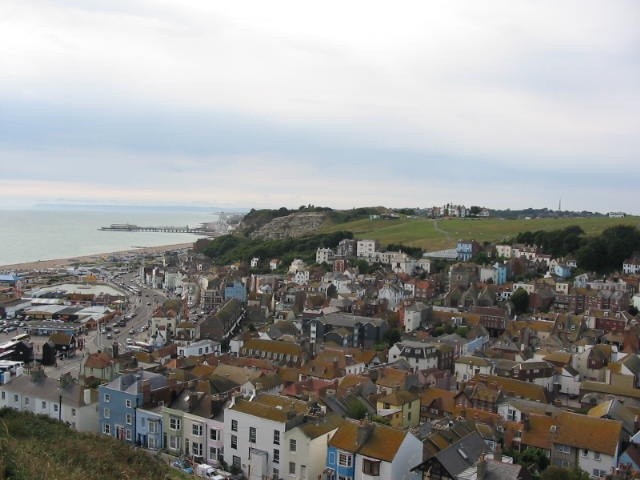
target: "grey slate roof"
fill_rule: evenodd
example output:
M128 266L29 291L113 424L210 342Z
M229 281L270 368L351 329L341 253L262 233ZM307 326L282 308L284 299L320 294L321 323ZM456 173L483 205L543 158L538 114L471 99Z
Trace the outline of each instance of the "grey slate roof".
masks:
M436 454L436 458L445 469L454 477L471 466L474 465L482 453L488 449L482 437L477 432L473 432L452 445Z

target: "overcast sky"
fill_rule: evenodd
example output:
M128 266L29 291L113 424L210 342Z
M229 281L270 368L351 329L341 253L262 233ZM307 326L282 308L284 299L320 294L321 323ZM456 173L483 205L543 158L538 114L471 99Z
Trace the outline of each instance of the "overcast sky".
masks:
M495 208L556 208L561 198L563 209L640 212L640 27L639 1L390 1L326 1L94 0L1 0L0 5L0 204L4 207L28 207L39 202L198 205L256 208L311 204L342 208L358 206L421 207L451 202Z

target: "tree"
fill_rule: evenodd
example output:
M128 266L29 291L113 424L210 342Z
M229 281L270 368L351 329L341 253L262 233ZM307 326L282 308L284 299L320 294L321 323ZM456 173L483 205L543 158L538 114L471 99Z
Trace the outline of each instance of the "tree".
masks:
M554 466L549 466L542 474L540 477L540 480L590 480L590 475L582 470L576 467L570 469L562 467Z
M529 294L522 288L520 288L513 293L510 299L514 307L514 312L517 314L521 314L527 312L529 307Z
M367 415L368 411L365 405L359 400L354 400L348 408L346 412L347 417L358 420L363 419Z
M390 347L401 340L401 334L400 329L396 328L391 328L385 332L383 338L388 347Z

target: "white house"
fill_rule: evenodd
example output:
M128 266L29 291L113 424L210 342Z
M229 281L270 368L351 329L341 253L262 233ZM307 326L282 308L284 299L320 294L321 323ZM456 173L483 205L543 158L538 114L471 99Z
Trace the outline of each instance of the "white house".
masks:
M345 420L329 441L328 449L327 470L335 473L335 477L328 478L361 480L382 479L395 479L418 480L420 476L419 472L412 472L411 468L422 461L423 456L422 452L423 444L416 436L409 432L379 424L366 421L361 422L350 420Z
M358 258L369 258L374 256L377 249L377 242L373 240L369 240L363 239L365 240L358 240L356 246L356 254Z
M389 349L388 356L389 362L393 362L401 358L406 360L413 369L417 370L424 370L432 368L436 368L438 364L437 350L433 343L425 343L417 341L408 341L398 342Z
M221 421L185 412L183 418L183 435L185 451L189 457L200 457L206 460L209 465L219 466L219 459L222 455L223 449L223 431L224 425ZM192 392L191 394L197 394L200 392Z
M387 284L380 288L378 292L378 299L386 299L388 303L388 310L396 310L400 303L404 297L404 292L402 288L396 285L391 285Z
M99 426L97 400L92 397L91 389L83 389L69 377L62 377L69 379L60 381L44 376L44 373L33 373L29 375L21 375L13 378L7 383L0 386L0 407L7 407L22 411L26 411L47 416L70 424L76 430L86 432L98 432Z
M336 414L325 415L319 408L315 415L308 417L308 421L286 431L282 448L287 451L288 462L284 464L280 471L281 478L286 478L300 480L315 480L320 477L326 466L327 452L327 444L329 439L343 421L343 417Z
M404 322L405 332L409 333L417 329L421 326L422 322L426 320L427 315L430 310L428 306L421 302L417 302L405 308L404 315Z
M461 382L465 382L467 381L476 375L480 374L487 375L493 375L494 365L490 360L484 358L471 356L463 356L455 360L455 366L454 368L456 381Z
M554 382L559 385L559 393L565 394L571 396L579 396L581 384L580 375L571 365L566 365L558 368L556 373Z
M219 355L222 353L221 347L221 343L213 340L204 339L185 346L179 346L177 349L177 353L179 357L199 356L212 354Z
M332 249L328 248L318 248L316 252L316 263L320 264L325 263L331 263L334 259L335 255Z
M507 258L507 259L512 257L512 246L510 245L496 245L496 255L499 257Z
M276 478L285 477L289 464L289 450L286 444L285 433L302 422L308 409L306 402L286 397L262 394L251 401L235 397L230 406L225 409L224 418L224 460L229 465L234 465L242 469L243 473L251 479L267 478L272 476Z

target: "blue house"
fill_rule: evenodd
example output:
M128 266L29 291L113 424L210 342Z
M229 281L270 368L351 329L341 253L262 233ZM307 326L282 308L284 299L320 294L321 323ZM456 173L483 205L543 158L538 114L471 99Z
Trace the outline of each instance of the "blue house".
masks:
M225 301L232 299L236 299L241 302L245 303L247 299L247 290L244 284L237 280L233 280L235 281L226 283L224 292L225 297Z
M457 242L456 250L457 256L457 260L463 262L469 261L473 257L480 252L480 245L473 240L468 241L460 239Z
M167 378L161 375L143 371L135 373L122 375L111 382L99 387L99 427L101 433L132 443L136 441L136 418L137 408L144 406L145 400L149 401L153 392L162 389L166 389L168 382Z
M507 271L507 266L498 262L497 262L492 266L495 268L496 272L495 284L498 285L502 285L506 283L507 279L508 269Z
M569 278L571 275L571 268L564 264L559 264L554 267L554 274L564 279Z
M151 450L159 450L164 448L163 439L163 415L152 410L149 410L138 408L136 416L136 444Z

